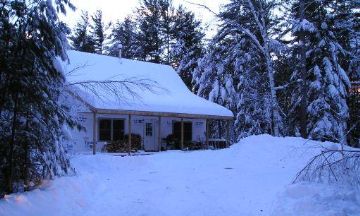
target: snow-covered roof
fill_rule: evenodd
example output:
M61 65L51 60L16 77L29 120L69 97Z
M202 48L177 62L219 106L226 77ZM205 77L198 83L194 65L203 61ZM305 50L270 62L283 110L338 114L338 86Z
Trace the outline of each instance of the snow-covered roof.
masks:
M105 88L95 85L92 90L87 88L79 87L81 93L78 93L83 100L95 109L110 110L151 112L214 116L225 117L233 117L232 112L224 107L209 101L194 94L189 90L172 67L165 65L151 63L101 55L68 50L68 54L70 63L66 62L63 66L68 83L72 83L88 81L119 81L124 80L151 84L152 88L150 89L135 85L130 83L129 86L134 95L125 89L119 87L118 96Z

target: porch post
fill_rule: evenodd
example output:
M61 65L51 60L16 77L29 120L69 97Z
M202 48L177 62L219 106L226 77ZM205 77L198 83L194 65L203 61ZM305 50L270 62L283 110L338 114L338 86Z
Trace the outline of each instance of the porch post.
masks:
M206 142L205 145L206 143L206 148L209 148L209 119L206 119L206 127L205 131L206 135Z
M131 134L132 133L131 126L131 116L129 113L128 118L128 141L129 153L130 156L131 152L131 137L132 139Z
M162 145L161 140L161 116L159 116L158 119L158 145L159 149L158 149L160 153L161 149L161 143Z
M181 119L181 150L183 150L184 146L184 122L182 117Z
M226 136L226 144L228 148L230 145L230 128L231 120L227 120Z
M92 145L93 149L93 155L97 154L96 153L96 140L97 142L96 135L96 124L97 126L96 117L96 111L93 111L93 147Z

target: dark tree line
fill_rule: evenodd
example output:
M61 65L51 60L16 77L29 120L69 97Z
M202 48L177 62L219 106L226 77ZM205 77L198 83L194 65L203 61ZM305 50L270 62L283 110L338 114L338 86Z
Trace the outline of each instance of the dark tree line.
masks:
M96 53L100 53L113 56L118 56L120 43L122 47L122 57L126 58L146 61L171 65L176 69L187 85L191 90L192 86L192 75L194 70L197 66L197 61L203 54L203 43L204 33L200 22L197 20L192 12L188 11L182 6L175 8L171 0L143 0L135 12L122 21L118 21L109 25L110 32L106 32L104 26L103 21L100 15L102 11L97 11L95 16L90 19L85 11L80 20L76 26L70 38L74 49L81 51Z
M105 25L103 21L102 12L101 10L97 10L94 15L93 14L90 18L88 12L82 10L82 14L80 20L76 25L73 31L73 33L70 37L72 47L77 50L81 51L101 54L103 53L105 36Z

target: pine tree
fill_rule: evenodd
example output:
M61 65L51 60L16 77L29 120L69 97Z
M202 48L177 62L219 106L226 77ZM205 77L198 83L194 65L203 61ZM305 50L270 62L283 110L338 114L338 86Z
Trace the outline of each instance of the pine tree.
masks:
M271 133L279 137L282 126L282 119L280 115L280 109L277 97L277 88L275 85L275 73L274 58L271 56L277 54L282 46L278 41L272 39L272 36L278 33L276 28L279 24L279 20L273 13L278 6L277 1L231 0L223 9L219 16L221 23L220 29L212 43L216 49L205 57L205 68L196 71L194 77L198 94L206 97L210 94L212 89L216 92L226 92L230 89L235 89L237 97L230 93L226 104L220 102L220 104L225 105L238 115L237 126L240 127L238 131L241 137L254 133ZM217 82L213 81L213 76L217 77ZM221 90L220 86L224 86L226 90ZM228 74L225 79L222 74Z
M72 42L72 47L76 50L86 52L95 53L95 46L94 42L90 36L89 33L89 21L88 12L84 11L83 10L80 21L77 23L75 28L73 31L73 35L69 38Z
M268 90L267 77L265 71L265 66L261 55L251 43L247 40L242 39L237 45L239 49L236 64L236 70L238 70L239 78L239 83L237 87L239 96L237 104L237 112L235 124L236 128L239 132L239 139L247 136L268 133L272 133L272 113L270 104L271 102L271 96Z
M97 10L93 16L91 16L92 23L91 26L91 37L94 44L95 50L96 53L101 54L103 53L104 44L105 36L105 32L104 34L105 29L105 25L104 25L102 12L101 10Z
M360 14L358 9L359 5L354 1L349 3L344 17L347 18L342 21L348 26L352 26L352 30L348 33L350 40L348 40L350 44L349 49L351 58L349 58L349 62L348 73L351 81L353 82L352 85L359 85L360 81L360 18L359 20ZM349 126L349 144L356 147L360 147L360 95L356 93L352 91L348 100L349 108L350 115L348 124Z
M137 52L142 60L157 63L162 63L162 47L164 46L164 42L161 36L162 32L160 31L161 27L161 13L159 5L161 0L143 0L140 7L138 8L138 12L136 16L136 21L138 25L138 29L137 40L141 42L141 46L138 47Z
M270 107L272 117L272 134L279 137L282 127L282 119L280 115L280 109L277 97L274 75L275 74L273 57L271 55L276 54L282 45L277 41L272 39L271 36L277 33L276 28L279 23L280 19L274 15L274 10L280 7L277 1L234 0L226 6L226 11L222 14L226 29L228 34L240 32L240 33L254 44L257 50L263 58L262 61L265 67L263 71L266 71L268 87L268 91L270 95L269 105Z
M160 30L161 34L160 36L163 42L163 47L161 48L163 55L163 63L170 65L172 61L172 56L171 48L173 41L172 42L172 37L174 33L174 27L173 29L174 21L175 17L176 19L175 11L172 2L172 0L160 0L158 4L159 4L159 8L161 16L160 23Z
M211 101L224 106L236 113L236 106L238 95L235 88L237 84L236 75L231 62L227 59L223 59L222 57L230 53L228 53L227 47L214 43L208 49L209 53L203 57L199 61L198 66L195 70L193 76L194 88L198 95ZM210 136L213 137L220 137L221 134L226 125L220 122L213 122L210 127L211 131ZM234 135L235 137L237 132L236 130Z
M185 69L181 69L181 73L186 73L186 75L182 76L189 87L191 88L191 75L192 71L196 65L195 61L201 54L202 46L201 42L204 35L200 27L200 22L194 19L194 15L180 6L176 11L171 0L143 0L135 15L136 19L134 20L136 28L133 40L133 52L136 57L141 60L171 65L177 68L181 65ZM189 52L186 57L185 52ZM183 59L185 60L181 63L179 62ZM188 70L187 72L183 71Z
M183 7L179 7L176 12L173 26L171 31L175 42L171 47L171 64L175 68L182 79L189 89L192 89L192 76L196 67L198 66L198 60L202 57L203 53L203 42L204 34L200 22L196 20L194 14L185 10Z
M277 84L277 94L280 107L283 114L283 129L282 131L284 136L301 136L298 125L301 124L298 122L294 123L292 116L294 112L291 105L292 99L292 95L293 87L298 85L300 82L300 80L294 80L293 82L291 76L294 70L294 66L298 64L298 61L294 62L294 60L292 57L292 50L288 48L288 49L282 51L280 55L277 55L277 59L274 61L275 71L278 71L275 75L275 80Z
M303 7L303 17L299 18L298 10L294 12L295 20L293 27L293 33L295 40L299 40L299 34L302 34L303 42L298 45L306 47L305 68L301 74L296 69L292 75L293 79L299 79L302 81L300 85L305 85L309 87L305 93L303 88L296 87L293 93L293 105L296 109L305 99L307 105L306 110L307 124L306 133L309 138L320 140L329 140L344 143L346 143L347 120L349 116L347 102L346 104L347 93L350 83L348 76L341 63L342 56L346 53L345 50L338 41L335 32L347 27L333 24L339 21L332 10L332 3L328 1L305 1ZM299 2L293 7L295 8L299 7ZM299 88L303 92L298 92Z
M122 49L122 57L130 59L137 59L138 57L136 51L138 46L140 42L136 40L136 34L135 23L128 17L122 22L117 22L113 28L110 36L111 38L111 44L109 47L108 51L109 55L114 56L118 56L119 52L119 46L121 43Z
M69 2L60 0L53 4L46 1L2 1L0 9L0 63L1 90L0 99L0 156L1 160L0 171L0 194L28 190L37 185L43 180L72 172L70 165L60 142L63 133L62 129L65 124L73 126L77 124L68 114L70 107L64 104L59 100L64 88L65 77L59 67L59 59L66 60L65 43L64 25L58 20L57 11L65 12L66 6L74 7Z

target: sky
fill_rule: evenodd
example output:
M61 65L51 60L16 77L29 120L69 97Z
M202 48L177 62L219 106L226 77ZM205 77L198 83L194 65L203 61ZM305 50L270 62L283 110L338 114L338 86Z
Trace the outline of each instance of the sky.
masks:
M140 0L72 0L72 3L76 6L77 10L74 12L68 11L67 15L64 19L67 24L72 28L80 18L81 10L86 10L91 14L97 10L102 9L105 22L121 20L125 17L133 12L139 4ZM228 2L228 0L173 0L174 5L178 6L180 4L184 6L195 13L197 19L201 20L204 24L209 26L208 32L213 32L216 28L216 19L214 15L210 12L202 7L190 3L192 3L205 5L215 12L219 12L220 6Z

